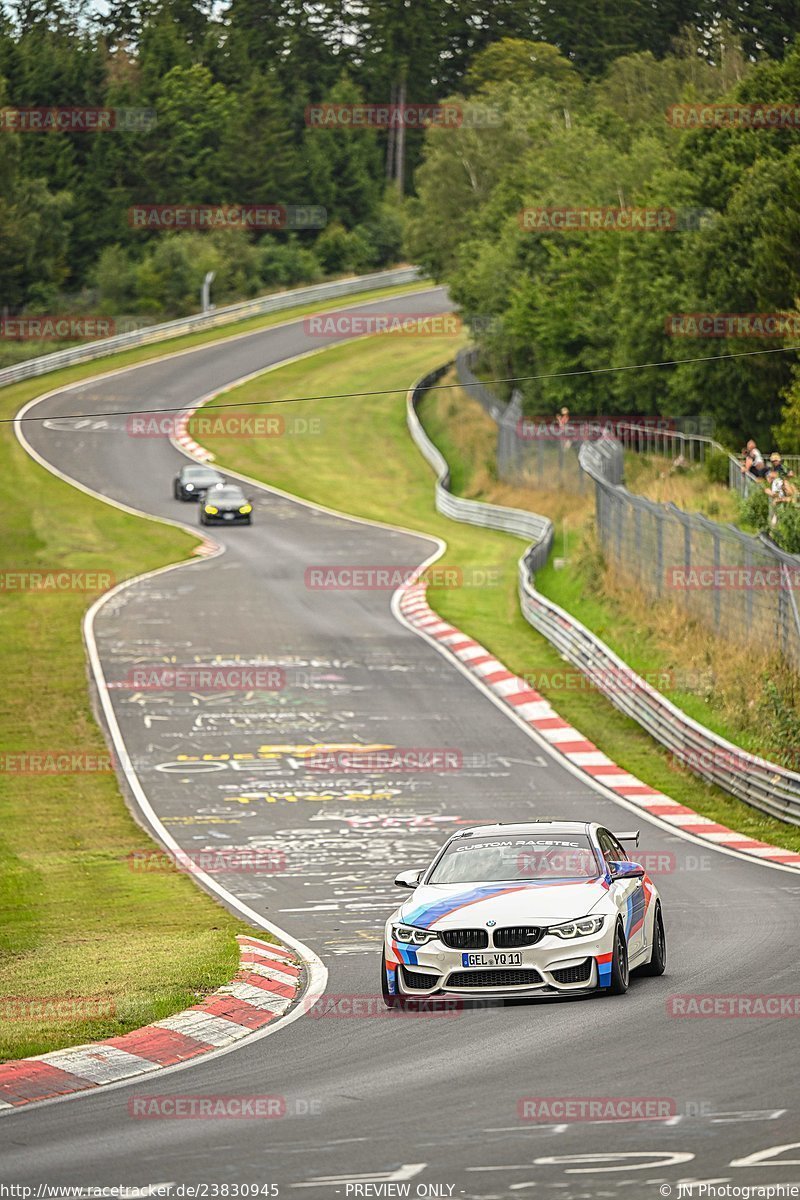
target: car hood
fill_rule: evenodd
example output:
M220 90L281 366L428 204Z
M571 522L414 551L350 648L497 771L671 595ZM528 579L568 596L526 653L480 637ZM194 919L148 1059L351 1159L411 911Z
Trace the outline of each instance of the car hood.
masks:
M574 919L588 914L608 892L603 880L592 879L575 882L545 882L537 881L478 884L422 885L399 909L399 919L419 927L441 929L484 927L490 919L499 925L520 924L538 924Z

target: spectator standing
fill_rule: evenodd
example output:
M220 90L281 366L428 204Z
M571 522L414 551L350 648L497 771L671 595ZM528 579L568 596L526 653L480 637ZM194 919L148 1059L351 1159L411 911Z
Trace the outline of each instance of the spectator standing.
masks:
M782 460L781 455L777 452L773 452L770 456L770 470L777 472L780 477L784 479L793 477L794 473L788 470Z
M741 467L743 473L748 474L757 479L763 479L767 473L767 469L762 455L758 448L754 439L750 439L747 443L746 447L743 453L744 459L743 463Z

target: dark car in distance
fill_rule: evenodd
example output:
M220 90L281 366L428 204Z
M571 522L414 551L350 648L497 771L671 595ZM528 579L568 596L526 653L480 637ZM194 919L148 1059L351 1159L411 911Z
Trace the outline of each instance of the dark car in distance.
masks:
M200 506L200 523L204 525L241 523L250 525L252 521L252 504L238 486L227 483L210 488Z
M174 480L173 490L175 499L185 501L200 500L210 488L224 483L224 478L218 471L203 465L188 465L183 467Z

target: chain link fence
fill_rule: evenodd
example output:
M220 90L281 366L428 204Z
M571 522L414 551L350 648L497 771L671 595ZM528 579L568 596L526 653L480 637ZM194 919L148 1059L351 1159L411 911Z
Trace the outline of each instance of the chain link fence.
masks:
M623 662L604 642L567 612L536 590L534 575L545 565L552 543L553 525L545 516L454 496L449 490L449 465L425 431L415 411L427 388L436 384L451 364L427 374L411 391L407 399L407 421L412 438L436 473L436 509L452 519L512 533L531 539L531 544L519 562L519 599L522 613L528 623L556 647L563 659L579 668L616 707L638 723L690 770L734 796L775 817L800 825L800 773L746 752L690 718ZM591 470L603 463L602 452L597 452ZM584 459L590 446L595 452L595 444L587 443L582 452ZM602 776L593 780L594 786L602 786ZM699 823L714 824L707 818L698 818ZM583 469L590 478L588 461ZM601 484L614 487L600 477Z
M739 461L711 437L627 422L614 425L614 437L603 426L580 423L580 438L548 433L548 426L525 421L518 393L504 405L474 374L475 351L465 351L456 358L459 381L497 423L497 465L499 478L538 487L595 490L597 536L608 564L650 597L675 600L716 634L766 650L777 650L800 669L800 618L798 608L800 557L784 553L765 536L752 536L730 526L631 493L622 485L625 449L697 463L713 452L727 456L729 486L740 495L759 485L741 472Z
M510 401L504 401L474 373L478 352L473 348L460 351L456 359L458 379L463 389L478 402L498 426L497 453L498 474L501 479L543 487L574 487L583 492L590 486L579 467L578 453L582 440L616 439L621 445L622 451L606 451L613 482L622 482L624 451L655 454L692 465L705 463L709 455L718 454L727 461L728 486L739 495L745 496L759 483L742 472L739 460L709 435L667 428L661 423L652 424L614 421L612 427L602 423L580 421L578 435L571 437L559 434L554 424L525 420L522 408L522 397L518 390L512 391Z

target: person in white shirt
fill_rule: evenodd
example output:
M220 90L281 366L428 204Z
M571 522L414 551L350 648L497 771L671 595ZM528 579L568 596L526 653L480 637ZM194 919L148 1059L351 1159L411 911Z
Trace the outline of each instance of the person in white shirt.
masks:
M747 443L744 453L744 461L741 468L744 473L749 474L757 478L763 478L766 474L766 468L763 457L754 440L750 439Z

